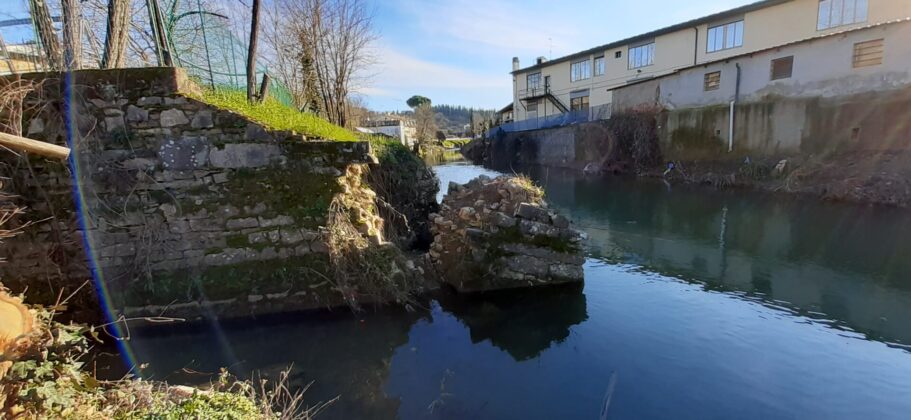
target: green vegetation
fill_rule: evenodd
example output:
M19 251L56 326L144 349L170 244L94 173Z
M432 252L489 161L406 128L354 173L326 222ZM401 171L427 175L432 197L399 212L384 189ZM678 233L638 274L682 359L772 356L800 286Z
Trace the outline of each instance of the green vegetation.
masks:
M547 248L556 252L563 253L576 253L580 250L579 245L567 239L537 235L530 237L522 234L519 226L504 228L489 237L489 249L492 251L499 249L501 244L515 243ZM491 252L493 256L513 255L509 253L503 253L499 255L495 252Z
M398 172L411 172L426 169L426 166L422 160L405 146L400 143L396 140L380 136L371 136L366 138L371 144L374 154L377 158L382 166L387 166L394 169Z
M135 420L146 419L174 420L185 419L310 419L323 405L311 411L301 405L301 392L291 393L286 388L287 372L283 373L274 388L233 380L225 372L205 390L186 387L173 387L161 382L141 381L128 378L114 381L100 381L83 369L83 360L88 355L90 344L88 336L98 340L102 329L71 324L65 325L55 321L53 312L40 307L33 307L36 330L20 339L14 354L6 354L5 358L12 362L8 373L0 379L0 396L3 400L0 417L28 419L84 419L89 418Z
M333 175L312 174L306 168L296 165L288 168L267 168L255 170L239 170L224 185L226 196L222 199L224 203L245 202L252 197L257 197L260 202L277 213L263 215L271 217L280 214L290 215L302 226L315 228L324 224L326 212L334 196L341 191L342 187ZM217 207L219 203L211 200L208 205Z
M130 287L117 297L118 302L126 306L160 305L175 301L180 302L187 302L205 299L218 300L237 298L243 300L249 295L257 295L288 292L293 293L306 291L316 298L327 302L334 297L334 293L325 281L330 272L327 254L313 253L307 255L284 258L280 266L276 266L274 261L247 261L229 265L208 267L196 273L184 272L170 272L154 273L153 280L143 282L142 286ZM224 250L215 248L207 250L207 254L218 254Z
M442 142L443 147L451 149L454 148L459 148L469 143L472 140L468 138L463 138L459 139L447 139Z
M246 99L246 94L240 90L220 88L204 90L201 94L188 94L188 96L211 105L233 111L272 129L294 131L307 136L339 141L355 141L359 140L355 133L342 127L333 124L313 114L301 112L272 98L268 98L261 104L249 104Z
M412 108L416 108L425 105L431 105L431 101L429 98L419 95L414 95L406 101L407 105Z

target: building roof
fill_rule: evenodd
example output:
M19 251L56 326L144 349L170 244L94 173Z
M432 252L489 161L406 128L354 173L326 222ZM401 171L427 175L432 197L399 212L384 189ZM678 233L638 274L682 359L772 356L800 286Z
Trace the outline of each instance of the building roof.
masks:
M513 108L514 104L512 102L510 103L498 111L496 112L499 114L501 114L505 112L513 110Z
M646 33L623 39L571 54L511 72L511 74L521 73L545 67L552 64L568 61L573 59L587 56L594 53L623 46L638 41L656 37L658 36L722 19L729 16L741 14L792 1L793 0L762 0L742 6L673 25Z
M607 89L609 91L621 89L630 86L670 76L689 69L706 66L713 64L735 60L742 57L749 56L794 45L812 41L841 35L878 27L911 22L911 17L897 19L866 25L808 37L764 48L726 57L677 68L664 74L656 75L631 81L615 87Z

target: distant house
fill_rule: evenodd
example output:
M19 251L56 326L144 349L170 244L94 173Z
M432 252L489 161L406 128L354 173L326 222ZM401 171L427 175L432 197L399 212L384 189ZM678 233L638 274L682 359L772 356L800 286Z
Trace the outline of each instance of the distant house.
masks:
M44 58L37 44L33 43L6 45L0 52L0 74L21 73L40 71L45 70Z
M514 119L514 106L512 102L497 112L497 124L504 124L512 122Z
M402 144L408 147L412 147L416 140L416 130L412 121L399 119L386 119L382 120L375 120L363 122L362 127L357 127L357 131L368 133L382 135L396 139Z

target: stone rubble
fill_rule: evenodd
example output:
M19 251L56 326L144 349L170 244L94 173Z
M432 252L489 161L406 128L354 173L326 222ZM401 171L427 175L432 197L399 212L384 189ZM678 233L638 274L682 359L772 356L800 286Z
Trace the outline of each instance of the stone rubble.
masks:
M431 215L434 240L429 255L440 273L442 280L456 288L460 293L581 282L583 278L581 244L584 234L570 227L570 221L547 207L542 191L525 179L503 176L493 179L481 176L464 185L450 183L449 190L440 207L440 212Z

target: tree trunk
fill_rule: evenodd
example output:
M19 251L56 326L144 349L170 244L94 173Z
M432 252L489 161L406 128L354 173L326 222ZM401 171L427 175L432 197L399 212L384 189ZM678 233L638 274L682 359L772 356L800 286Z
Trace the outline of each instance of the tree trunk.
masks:
M129 26L131 17L130 12L130 8L131 4L130 0L108 0L108 10L107 31L102 61L102 68L108 69L125 67L126 62L126 48L129 35Z
M30 6L36 31L44 51L45 59L49 70L59 70L63 68L61 49L59 41L56 35L48 8L46 0L30 0Z
M256 102L256 60L257 38L259 18L260 0L253 0L249 48L247 60L247 101L252 104Z
M64 64L67 70L77 70L81 68L82 44L82 18L79 0L61 0L63 13Z

